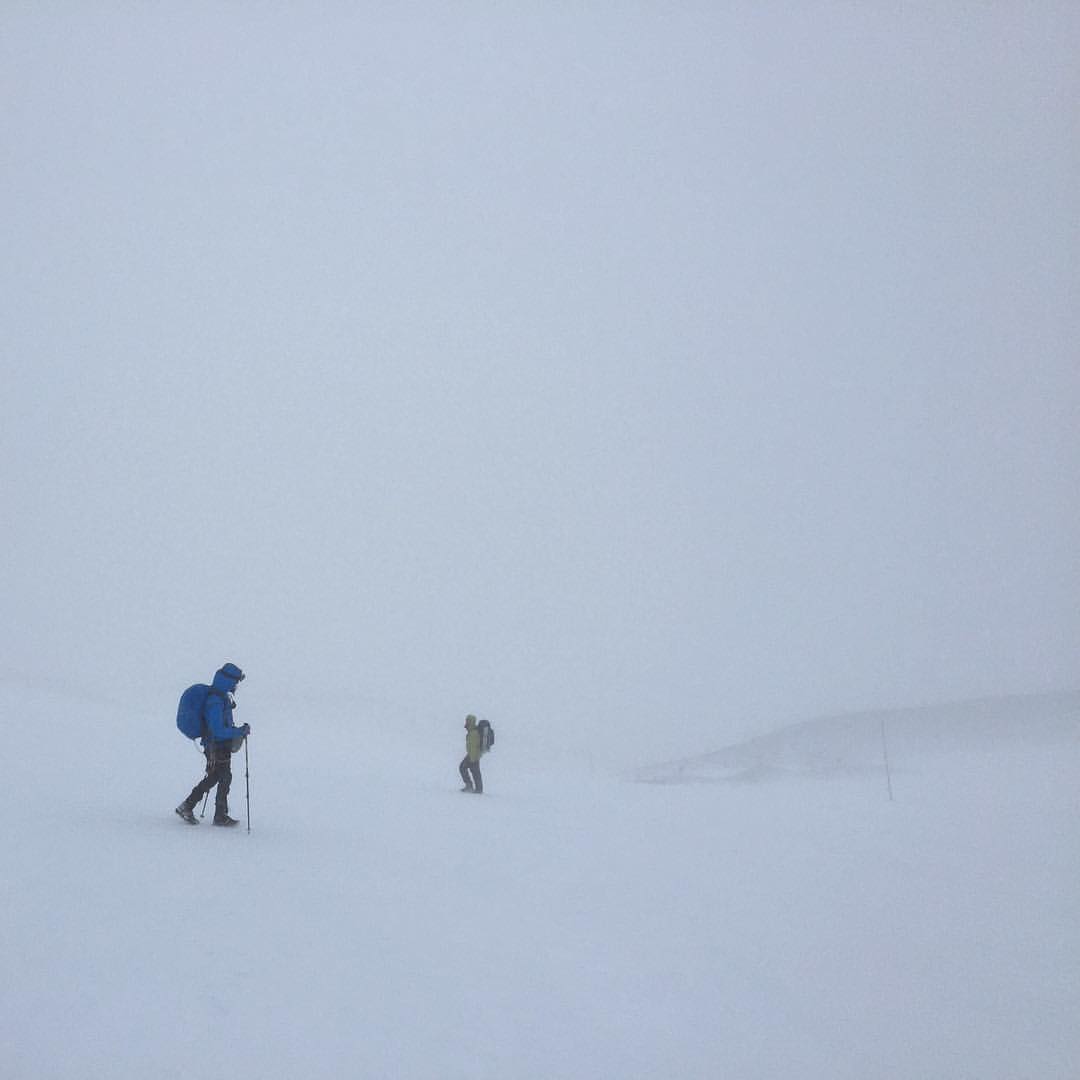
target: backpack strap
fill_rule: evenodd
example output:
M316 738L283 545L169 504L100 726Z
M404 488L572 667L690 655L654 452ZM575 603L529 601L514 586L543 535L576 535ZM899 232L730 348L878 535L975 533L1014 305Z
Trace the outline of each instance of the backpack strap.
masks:
M200 737L204 738L210 734L206 718L206 707L210 697L215 695L225 700L225 693L219 689L211 686L206 695L203 704L201 715L202 729L202 734Z

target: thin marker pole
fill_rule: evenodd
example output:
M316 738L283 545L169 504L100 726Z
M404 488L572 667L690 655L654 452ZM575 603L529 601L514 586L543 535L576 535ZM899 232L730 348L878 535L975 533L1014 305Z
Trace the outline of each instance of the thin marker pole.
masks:
M889 799L890 803L894 801L892 780L886 731L886 724L884 715L881 716L881 734L883 753L888 790Z

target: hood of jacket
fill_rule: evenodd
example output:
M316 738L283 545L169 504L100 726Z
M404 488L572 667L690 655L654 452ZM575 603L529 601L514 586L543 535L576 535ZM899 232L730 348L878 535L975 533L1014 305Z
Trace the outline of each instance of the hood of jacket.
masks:
M234 692L239 682L243 680L244 674L238 666L232 663L226 663L215 673L212 684L213 688L223 693L230 693Z

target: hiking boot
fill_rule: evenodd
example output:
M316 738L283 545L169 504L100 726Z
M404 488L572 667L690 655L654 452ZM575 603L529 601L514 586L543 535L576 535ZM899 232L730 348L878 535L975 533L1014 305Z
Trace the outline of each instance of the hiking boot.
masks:
M471 784L463 786L460 790L464 793L473 793L475 790L473 786Z
M213 820L213 825L218 826L225 826L229 827L238 825L239 824L238 820L231 817L227 814L217 814Z
M175 808L175 813L181 817L183 821L190 825L197 825L198 821L195 817L190 807L185 802Z

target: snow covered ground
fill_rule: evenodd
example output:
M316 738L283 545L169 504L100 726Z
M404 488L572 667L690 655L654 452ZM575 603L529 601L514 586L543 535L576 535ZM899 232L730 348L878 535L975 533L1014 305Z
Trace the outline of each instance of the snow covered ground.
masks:
M239 718L251 721L251 831L184 827L172 812L202 768L153 697L145 708L8 682L0 686L4 714L15 719L3 846L0 1019L0 1076L14 1080L169 1080L173 1078L695 1078L1074 1080L1080 1073L1080 695L818 720L722 751L613 776L550 752L567 734L516 732L512 718L495 717L499 743L484 765L490 793L480 800L457 793L462 719L451 715L395 726L377 715L314 717L298 726L284 708L246 711L242 686ZM245 818L243 765L235 772L233 812ZM892 770L893 800L883 766L883 719Z

